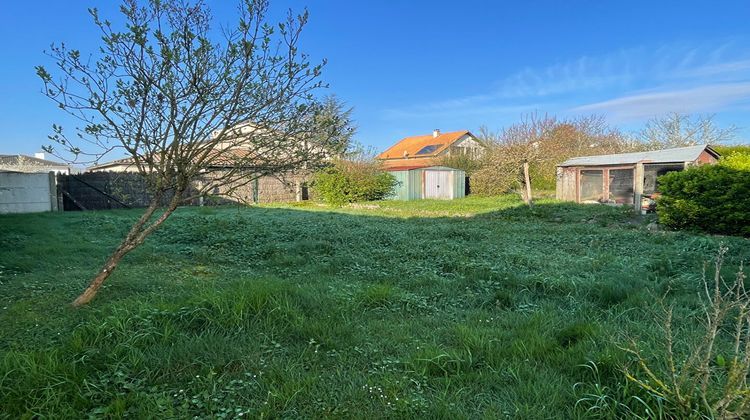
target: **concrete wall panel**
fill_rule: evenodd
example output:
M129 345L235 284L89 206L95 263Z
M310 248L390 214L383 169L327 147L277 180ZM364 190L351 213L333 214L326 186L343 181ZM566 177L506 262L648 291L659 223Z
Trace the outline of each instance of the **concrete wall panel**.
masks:
M20 173L2 172L0 175L0 214L9 213L25 213L51 211L52 209L51 196L54 196L50 189L50 181L49 174L45 173Z

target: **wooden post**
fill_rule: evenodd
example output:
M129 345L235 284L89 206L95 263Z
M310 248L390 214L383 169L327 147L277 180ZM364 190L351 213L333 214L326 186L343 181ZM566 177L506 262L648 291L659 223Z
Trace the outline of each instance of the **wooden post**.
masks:
M529 164L526 160L523 164L524 179L525 187L525 202L530 205L532 202L532 193L530 180L529 169Z
M68 197L69 200L81 210L87 210L87 208L77 200L68 192L64 190L63 189L62 194L67 197Z
M602 181L603 185L602 192L602 201L607 202L608 202L610 198L609 193L610 186L609 169L605 168L602 171Z
M645 175L644 170L644 166L642 162L637 162L634 171L634 207L637 213L641 213L641 203L643 192Z

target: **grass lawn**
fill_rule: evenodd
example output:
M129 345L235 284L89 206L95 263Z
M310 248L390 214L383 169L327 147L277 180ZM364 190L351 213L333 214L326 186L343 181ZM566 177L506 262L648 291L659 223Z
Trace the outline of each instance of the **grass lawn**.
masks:
M702 313L698 296L702 269L723 242L729 246L726 270L730 274L750 252L748 239L650 231L628 209L541 202L529 210L511 197L469 198L446 202L425 201L368 203L340 210L313 204L266 207L182 208L140 248L128 255L90 306L77 310L68 307L138 215L138 210L0 216L0 417L118 417L127 415L143 418L222 417L469 418L573 418L587 414L577 402L595 382L614 391L626 381L618 368L629 359L617 346L634 337L646 349L659 349L663 342L655 316L657 298L665 294L675 307L677 328L693 332ZM598 379L583 365L592 362L598 367Z

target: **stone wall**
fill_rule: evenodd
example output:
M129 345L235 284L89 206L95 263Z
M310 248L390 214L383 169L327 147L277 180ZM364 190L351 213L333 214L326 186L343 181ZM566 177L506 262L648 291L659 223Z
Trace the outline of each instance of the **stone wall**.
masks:
M236 184L233 188L228 186L222 187L215 194L232 201L237 201L248 204L260 203L291 202L302 200L309 199L309 193L306 185L309 177L301 174L289 174L281 176L264 176L249 182L241 182Z

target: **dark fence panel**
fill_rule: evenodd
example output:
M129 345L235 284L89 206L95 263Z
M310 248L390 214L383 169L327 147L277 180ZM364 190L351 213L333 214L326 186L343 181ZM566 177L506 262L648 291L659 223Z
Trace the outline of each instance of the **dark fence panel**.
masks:
M139 173L105 172L93 172L75 175L58 175L58 195L62 200L64 211L77 210L97 210L148 207L152 197L148 190L146 180ZM171 197L167 196L162 199L162 204L166 205Z

